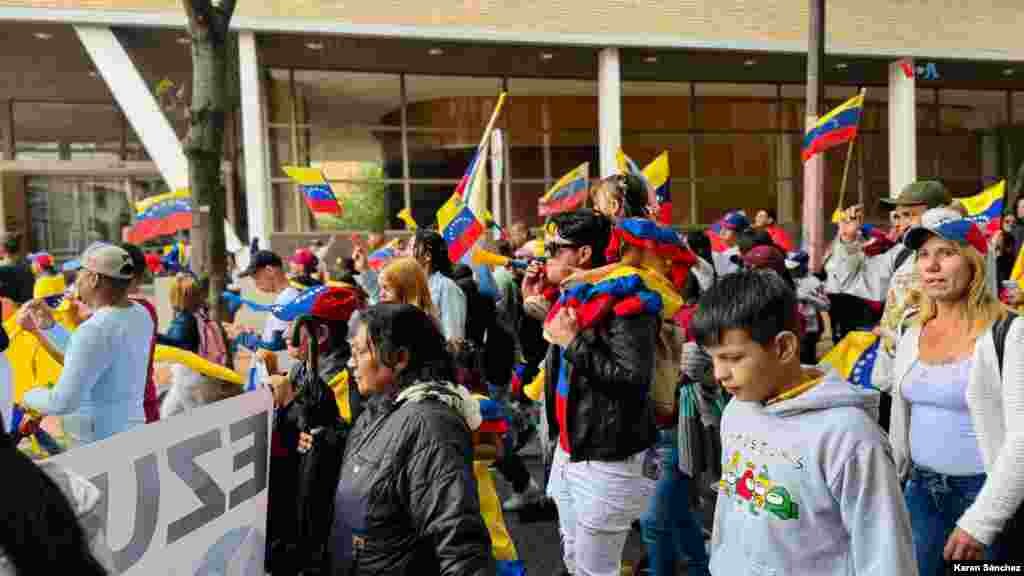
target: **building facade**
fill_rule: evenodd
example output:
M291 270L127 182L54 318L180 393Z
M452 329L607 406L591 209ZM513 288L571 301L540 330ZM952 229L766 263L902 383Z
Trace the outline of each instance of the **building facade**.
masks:
M339 196L382 198L387 226L400 227L394 214L407 205L418 222L428 223L466 169L500 91L509 95L501 118L501 161L490 166L490 210L501 223L520 219L537 225L537 200L563 173L587 161L595 178L611 172L619 145L641 165L668 149L675 223L708 224L728 208L775 208L783 222L798 223L805 183L800 151L804 126L808 0L730 1L441 1L424 3L401 0L350 3L314 2L240 2L233 20L232 109L228 117L224 160L230 218L243 237L314 231L314 222L280 166L295 164L321 167ZM31 230L33 248L71 254L94 239L115 239L132 218L131 202L188 183L179 141L187 127L184 115L153 95L161 81L187 98L192 68L184 16L178 0L0 0L0 192L0 213L7 226ZM987 183L1014 176L1024 157L1024 50L1010 41L1020 10L1009 3L861 2L827 2L825 95L827 109L866 88L867 105L853 153L844 204L861 200L878 219L877 201L915 178L939 178L959 197L976 193ZM846 147L826 153L824 205L828 213L838 204Z

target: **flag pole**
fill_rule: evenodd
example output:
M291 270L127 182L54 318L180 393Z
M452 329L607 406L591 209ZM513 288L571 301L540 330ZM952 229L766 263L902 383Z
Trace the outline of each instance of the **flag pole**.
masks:
M849 170L853 154L854 146L856 141L856 137L854 137L849 142L847 155L845 161L841 184L839 200L836 209L842 212L844 202ZM866 96L866 88L860 90L861 96Z

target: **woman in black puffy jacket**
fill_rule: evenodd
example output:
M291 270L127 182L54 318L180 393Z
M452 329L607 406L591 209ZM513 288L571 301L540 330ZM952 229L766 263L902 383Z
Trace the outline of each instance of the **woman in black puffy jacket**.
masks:
M358 389L365 399L364 409L349 436L336 498L335 512L352 529L350 565L333 567L334 574L371 575L494 575L489 534L481 515L472 468L473 453L471 431L480 425L479 404L465 388L452 384L453 372L451 359L435 320L414 306L401 304L381 304L361 312L353 324L352 355ZM300 450L309 447L313 441L305 434L300 441Z

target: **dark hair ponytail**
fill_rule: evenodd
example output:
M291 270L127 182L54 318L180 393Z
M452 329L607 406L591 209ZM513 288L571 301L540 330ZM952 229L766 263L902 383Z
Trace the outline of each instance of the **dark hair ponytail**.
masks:
M16 575L72 573L85 576L101 576L107 573L89 549L89 543L72 507L56 483L40 468L16 448L0 416L0 466L8 489L0 501L0 518L5 519L0 526L0 551L14 568Z

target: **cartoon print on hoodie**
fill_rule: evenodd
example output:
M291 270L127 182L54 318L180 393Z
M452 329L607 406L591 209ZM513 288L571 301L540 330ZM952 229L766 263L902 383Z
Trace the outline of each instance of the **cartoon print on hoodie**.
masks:
M733 400L727 405L721 423L723 468L711 542L711 573L736 574L823 576L874 574L878 576L904 576L917 574L908 517L886 437L876 423L878 393L851 385L831 370L812 387L795 397L767 403Z

